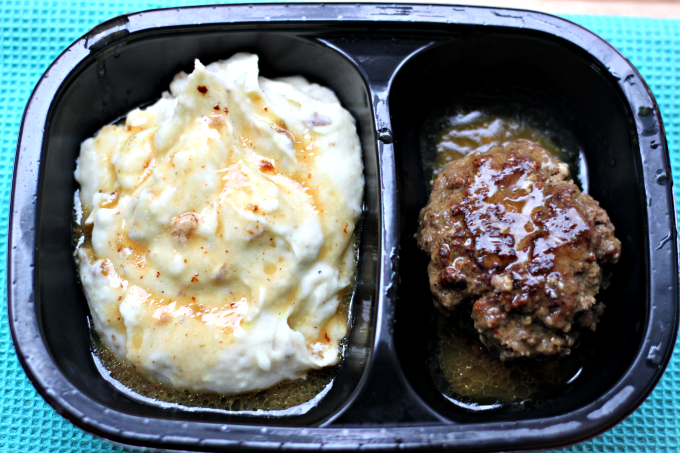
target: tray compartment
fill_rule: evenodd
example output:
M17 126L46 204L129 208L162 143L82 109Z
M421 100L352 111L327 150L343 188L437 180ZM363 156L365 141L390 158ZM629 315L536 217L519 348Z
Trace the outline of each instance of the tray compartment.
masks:
M616 82L599 64L578 48L549 36L515 30L491 30L462 33L454 39L444 39L408 61L395 77L389 97L395 143L400 210L400 280L396 312L395 343L405 373L416 391L441 414L458 421L518 420L562 414L584 406L596 399L617 381L630 366L640 345L647 318L646 271L646 236L645 199L638 179L637 137L633 127L634 119ZM427 348L435 312L426 272L429 257L417 248L415 238L419 211L427 202L430 186L423 176L419 138L425 118L435 110L462 100L487 100L500 103L518 103L536 108L559 120L573 133L584 148L589 171L589 192L610 215L623 250L619 263L613 266L612 285L597 296L607 307L592 341L595 345L595 358L569 390L549 403L519 410L470 411L460 408L446 400L433 385L427 366Z
M366 183L365 212L361 231L358 273L346 358L333 387L317 406L304 415L279 418L257 417L258 423L291 423L306 425L317 423L331 415L347 400L362 376L373 331L372 323L377 267L370 259L378 245L378 192L375 141L366 86L357 68L333 50L292 33L228 32L217 30L197 32L190 27L178 35L153 34L105 47L84 62L66 81L52 105L43 157L41 186L38 198L39 220L36 263L38 294L36 305L45 342L53 358L70 383L89 397L109 408L136 415L179 419L237 421L253 420L253 417L202 411L171 411L133 401L122 395L101 378L90 357L86 302L78 285L70 240L73 194L77 187L73 175L80 142L91 136L102 126L126 114L131 108L158 99L178 70L191 71L195 57L206 63L229 57L237 51L251 51L260 55L262 75L272 77L301 74L333 89L356 119L363 146Z

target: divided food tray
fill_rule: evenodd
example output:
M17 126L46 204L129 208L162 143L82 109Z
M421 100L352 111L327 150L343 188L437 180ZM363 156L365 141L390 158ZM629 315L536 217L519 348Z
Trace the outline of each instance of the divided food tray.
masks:
M16 154L8 258L8 304L11 331L21 363L40 394L61 414L81 428L114 441L138 446L214 451L229 449L436 449L481 450L548 448L579 442L612 427L639 406L656 384L670 358L677 330L678 272L675 209L666 141L657 104L637 70L607 42L573 23L549 15L516 10L456 6L363 4L260 4L180 8L136 13L105 21L73 44L51 65L34 90L24 115ZM131 400L102 379L91 357L87 307L77 281L71 241L73 195L77 187L73 175L80 142L135 107L157 99L177 71L190 69L196 57L205 63L226 58L241 50L259 54L262 76L303 75L332 89L356 120L362 144L366 185L357 279L344 363L327 394L308 412L275 417L214 411L166 409ZM599 293L608 308L595 336L595 364L568 391L546 403L525 408L475 412L456 406L433 385L427 362L433 306L427 280L427 257L416 248L417 215L427 200L427 185L422 168L419 135L425 118L436 109L462 99L517 103L540 109L562 122L582 144L588 168L588 191L608 211L624 250L609 288Z

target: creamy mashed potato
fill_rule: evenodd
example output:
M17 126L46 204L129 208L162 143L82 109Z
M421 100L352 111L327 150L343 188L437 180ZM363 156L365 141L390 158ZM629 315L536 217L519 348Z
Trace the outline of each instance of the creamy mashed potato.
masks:
M258 56L242 53L204 67L198 60L192 74L179 73L161 99L150 107L130 111L123 125L107 126L82 144L75 174L86 225L92 225L91 241L77 249L80 274L96 329L111 350L146 375L184 389L213 391L226 394L266 388L282 380L302 378L308 370L336 364L340 356L340 342L347 332L347 317L338 313L339 296L349 286L354 270L353 232L361 212L364 182L360 145L353 118L341 105L332 91L298 77L270 80L258 76Z

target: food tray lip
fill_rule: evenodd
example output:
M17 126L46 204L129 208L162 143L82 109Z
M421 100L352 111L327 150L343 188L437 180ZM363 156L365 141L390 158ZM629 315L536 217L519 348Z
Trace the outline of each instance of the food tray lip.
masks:
M9 224L7 290L10 329L19 360L33 385L54 409L74 424L97 435L125 444L176 449L310 449L349 450L368 448L387 450L440 448L479 449L508 449L547 448L572 444L594 436L612 427L640 405L657 383L670 358L678 327L678 262L675 205L667 146L658 106L639 73L616 49L588 30L564 19L542 13L513 9L447 5L332 3L299 4L273 3L170 8L123 15L102 23L72 44L51 64L34 89L23 115L16 152ZM645 199L655 198L654 210L646 206L648 269L648 322L633 364L609 391L584 408L555 417L508 422L456 424L448 421L437 424L378 426L266 427L137 417L110 409L81 394L58 369L43 341L35 308L36 199L40 182L38 177L48 114L62 83L88 56L126 36L171 27L228 26L259 24L265 27L295 23L340 24L349 22L362 24L475 26L513 28L543 33L578 46L602 65L617 82L635 117L638 146L637 165ZM382 200L396 208L396 188L383 188ZM389 236L381 238L381 252L399 246ZM390 144L380 144L379 153L392 152ZM385 258L380 269L384 273L392 259ZM394 180L394 175L383 175L379 168L379 177ZM215 11L229 12L227 20ZM380 277L392 285L391 277Z

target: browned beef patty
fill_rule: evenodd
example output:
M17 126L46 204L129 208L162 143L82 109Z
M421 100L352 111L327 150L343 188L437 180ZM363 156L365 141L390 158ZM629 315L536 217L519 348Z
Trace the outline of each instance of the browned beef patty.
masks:
M568 166L550 155L537 144L526 140L519 140L504 147L495 147L485 153L477 152L447 164L435 179L429 201L419 215L418 246L430 254L431 261L428 267L430 286L437 306L447 313L470 304L475 327L483 344L502 359L567 355L577 339L580 328L594 329L605 306L593 298L599 291L602 280L600 264L617 262L622 244L614 235L614 228L607 214L592 197L581 192L569 178Z

